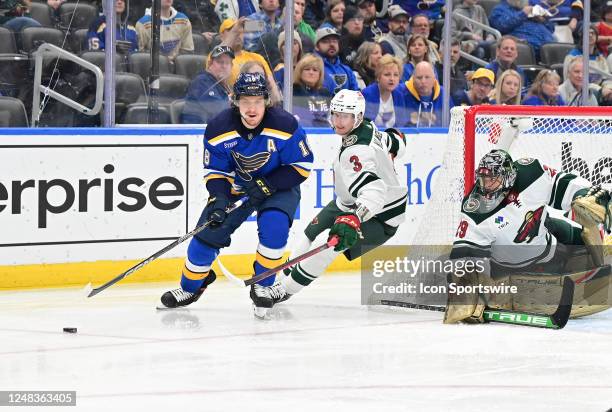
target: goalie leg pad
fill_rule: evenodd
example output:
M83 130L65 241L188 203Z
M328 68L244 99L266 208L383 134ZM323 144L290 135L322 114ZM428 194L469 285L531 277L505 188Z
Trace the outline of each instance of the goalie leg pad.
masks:
M451 293L449 289L447 296L447 303L443 323L446 324L453 324L461 322L468 323L484 323L483 313L486 306L483 298L477 293L461 293L463 294ZM471 273L460 277L453 275L449 276L449 284L454 283L458 286L473 286L478 285L479 279L479 275L475 273Z

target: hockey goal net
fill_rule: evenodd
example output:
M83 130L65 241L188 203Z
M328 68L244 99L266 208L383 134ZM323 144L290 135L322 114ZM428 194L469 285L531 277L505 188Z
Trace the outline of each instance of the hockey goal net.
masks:
M481 157L493 148L502 148L508 151L515 160L521 158L536 158L544 164L557 170L579 174L593 183L612 190L612 107L558 107L494 106L456 107L452 109L447 143L439 173L433 188L424 217L409 248L410 259L424 259L438 257L449 251L460 220L460 209L463 197L473 188L475 168ZM518 125L519 133L510 141L500 141L504 128L511 122ZM429 274L417 274L410 282L436 284L444 283L446 279L437 279ZM406 280L404 274L385 278L386 282L394 284ZM612 246L612 237L608 236L605 241ZM388 298L397 300L397 296L388 296Z

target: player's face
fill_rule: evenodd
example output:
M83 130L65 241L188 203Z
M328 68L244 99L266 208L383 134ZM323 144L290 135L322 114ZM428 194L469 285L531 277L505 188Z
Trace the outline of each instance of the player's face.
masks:
M262 96L241 96L238 102L238 106L240 113L242 122L244 126L250 129L256 128L261 122L264 116L266 107L265 98Z
M349 113L332 112L331 117L331 121L334 127L336 133L340 135L346 135L352 131L355 122L355 118L353 114Z
M490 177L492 176L481 176L480 179L481 183L481 187L484 189L485 193L493 193L497 191L501 186L503 182L503 178L500 176Z

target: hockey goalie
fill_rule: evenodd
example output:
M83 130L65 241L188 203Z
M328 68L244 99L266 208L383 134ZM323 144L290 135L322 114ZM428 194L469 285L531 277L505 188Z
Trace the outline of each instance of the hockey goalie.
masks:
M476 170L475 186L462 202L460 222L455 235L450 259L483 259L485 271L469 273L460 278L453 274L448 281L463 285L503 284L517 286L518 293L501 296L492 296L475 293L461 296L449 293L445 316L445 323L465 322L469 323L482 322L485 307L546 313L552 309L559 296L563 277L568 276L576 283L571 316L576 317L592 314L610 308L609 296L611 287L610 263L604 254L603 239L604 231L609 233L612 223L612 203L609 191L600 187L594 187L585 179L576 175L559 171L542 164L535 158L522 158L514 161L506 151L496 149L489 152L481 159Z

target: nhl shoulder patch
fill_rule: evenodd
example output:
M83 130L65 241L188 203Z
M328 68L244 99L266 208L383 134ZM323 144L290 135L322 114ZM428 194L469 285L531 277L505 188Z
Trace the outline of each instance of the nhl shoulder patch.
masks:
M473 198L469 198L464 202L463 206L463 210L466 212L472 212L476 211L480 207L480 203L477 199Z
M358 136L354 134L350 135L349 135L342 138L342 145L343 147L347 147L352 145L356 143L358 139Z
M522 158L517 160L517 163L525 166L528 165L532 164L535 160L534 158Z

